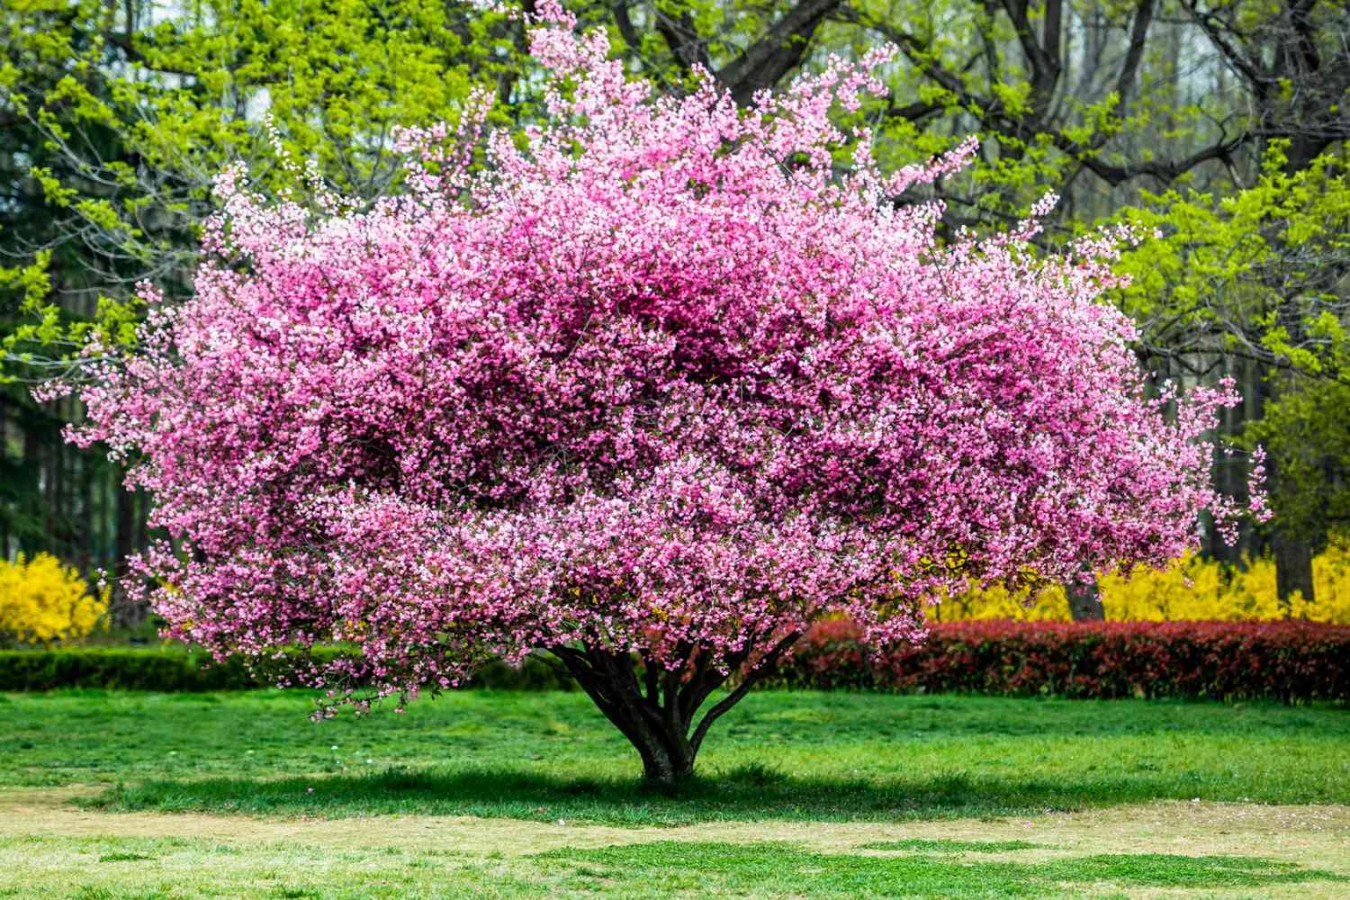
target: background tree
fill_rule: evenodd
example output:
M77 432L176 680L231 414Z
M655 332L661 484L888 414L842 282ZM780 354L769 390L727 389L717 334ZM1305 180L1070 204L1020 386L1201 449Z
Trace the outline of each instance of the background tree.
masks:
M786 3L632 3L613 6L617 32L646 70L667 78L698 63L711 69L742 105L833 51L895 45L902 56L885 74L890 96L869 111L890 151L916 158L948 148L970 134L979 134L983 151L972 178L983 189L963 195L958 181L944 195L977 221L1035 201L1040 184L1062 185L1068 202L1062 214L1090 221L1137 197L1140 189L1156 190L1180 180L1231 186L1256 173L1270 141L1285 141L1288 172L1298 171L1350 134L1344 96L1350 85L1350 16L1343 4L1321 0L1203 3L1192 0L1131 0L1115 4L1055 0L947 0L937 3L804 0Z
M1317 601L1310 557L1325 548L1338 535L1343 536L1350 525L1350 496L1347 492L1347 475L1350 471L1350 385L1338 380L1302 379L1292 384L1278 399L1268 403L1262 418L1250 425L1247 437L1262 444L1278 466L1271 481L1271 496L1279 511L1274 554L1277 564L1277 586L1282 603L1287 607L1296 592L1308 601ZM1335 598L1321 598L1331 603Z
M1151 368L1191 382L1221 374L1244 383L1245 404L1226 413L1225 430L1236 439L1266 444L1270 452L1272 504L1277 516L1268 533L1277 566L1282 599L1296 591L1314 601L1311 558L1344 523L1337 499L1346 475L1343 450L1348 420L1337 416L1349 377L1345 323L1350 320L1346 275L1350 274L1350 189L1344 159L1325 156L1290 174L1287 158L1278 144L1268 154L1264 173L1252 186L1228 196L1173 192L1148 198L1149 205L1125 213L1139 227L1161 233L1124 256L1122 268L1134 281L1121 295L1121 304L1142 326L1141 356ZM1222 488L1241 494L1246 466L1220 459L1218 474ZM1219 557L1229 554L1216 538L1208 549Z

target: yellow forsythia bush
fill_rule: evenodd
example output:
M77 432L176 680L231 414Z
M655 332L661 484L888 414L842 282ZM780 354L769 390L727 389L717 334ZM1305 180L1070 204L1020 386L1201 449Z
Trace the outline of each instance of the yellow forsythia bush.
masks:
M46 644L85 636L98 624L107 611L109 591L105 588L95 593L75 568L65 566L51 554L39 553L27 561L21 554L16 562L0 561L0 643Z
M1350 544L1334 544L1313 560L1315 603L1296 597L1286 612L1278 601L1274 561L1266 557L1248 561L1245 568L1227 568L1223 564L1191 555L1165 571L1140 567L1128 573L1103 575L1098 582L1106 619L1116 621L1253 621L1291 618L1350 625ZM930 621L1005 619L1023 621L1070 621L1069 605L1063 587L1052 585L1033 594L1028 588L1013 593L1000 585L943 599L928 611Z

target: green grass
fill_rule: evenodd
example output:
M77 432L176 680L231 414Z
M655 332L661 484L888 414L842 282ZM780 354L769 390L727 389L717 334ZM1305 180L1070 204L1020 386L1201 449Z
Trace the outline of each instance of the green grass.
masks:
M845 895L1003 897L1044 896L1057 887L1082 887L1101 881L1119 887L1200 888L1239 887L1252 888L1317 879L1346 882L1334 875L1267 860L1151 854L1107 854L1035 863L971 862L955 865L948 859L924 854L884 857L812 852L788 845L767 843L733 845L706 843L655 842L585 851L556 851L542 856L586 871L587 877L598 880L624 878L684 891L718 895L769 887L782 891L804 888L814 893Z
M395 813L461 814L624 824L679 824L705 820L750 819L846 820L1018 815L1165 799L1244 800L1273 803L1350 802L1350 716L1336 708L1125 701L1106 702L768 692L751 696L713 731L700 762L701 780L672 797L641 789L636 755L580 694L457 693L413 704L403 716L382 708L369 717L310 721L310 696L271 691L212 695L81 692L0 696L0 785L107 784L94 802L102 808L337 816Z
M642 789L635 754L580 694L459 693L362 718L311 721L312 696L262 691L213 695L62 692L45 695L0 695L0 789L14 789L10 817L0 824L0 897L142 898L147 897L287 898L617 896L969 897L1116 896L1168 891L1228 897L1347 895L1350 872L1313 812L1291 848L1275 847L1258 827L1236 843L1194 829L1247 829L1246 805L1219 825L1186 814L1218 807L1187 803L1135 820L1132 804L1164 799L1304 804L1350 802L1350 717L1340 708L1121 701L1106 702L794 693L754 694L712 733L696 782L672 796ZM1045 811L1094 808L1099 826L1033 825ZM391 817L390 812L508 817L494 822ZM633 826L700 824L703 830L635 832ZM225 820L178 814L191 812L249 814ZM32 788L84 786L58 795ZM69 809L72 795L95 816ZM978 820L919 823L962 815Z
M943 839L906 839L897 841L874 842L861 845L859 849L886 851L912 851L932 853L962 853L966 852L999 853L1022 850L1040 849L1042 845L1019 840L1009 841L967 841Z
M628 897L716 896L933 897L1003 898L1113 894L1139 889L1242 890L1258 897L1277 887L1317 886L1326 896L1350 882L1339 874L1267 859L1159 854L1098 854L1032 862L982 859L955 861L944 855L915 852L886 856L811 851L788 843L765 842L738 844L664 841L590 849L569 848L515 857L381 847L322 853L310 848L261 845L228 846L197 839L80 839L0 841L0 860L15 857L28 887L61 897L104 898L159 896L293 898L466 896L503 897L604 895ZM28 896L21 887L12 896Z

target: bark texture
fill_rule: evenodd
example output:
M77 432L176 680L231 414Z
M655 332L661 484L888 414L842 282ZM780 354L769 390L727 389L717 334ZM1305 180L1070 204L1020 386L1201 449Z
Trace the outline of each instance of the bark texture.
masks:
M681 647L676 666L667 668L650 657L615 652L589 644L549 648L611 723L631 742L641 759L646 783L668 789L693 777L697 753L712 724L741 700L800 635L793 633L782 637L760 653L753 647L722 661L722 667L713 664L712 656L696 647ZM704 712L703 708L715 692L731 680L734 674L740 674L733 688Z
M1272 537L1272 548L1276 569L1278 598L1287 611L1295 592L1299 592L1306 602L1315 602L1315 593L1312 567L1313 549L1309 542L1277 528Z

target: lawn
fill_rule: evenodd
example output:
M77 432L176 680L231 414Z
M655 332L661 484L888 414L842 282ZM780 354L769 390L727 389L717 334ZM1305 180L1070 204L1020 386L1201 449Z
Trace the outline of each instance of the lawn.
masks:
M642 790L636 756L579 694L461 692L360 718L310 721L311 697L270 691L211 695L81 692L0 696L0 838L0 893L102 896L433 896L446 893L515 896L543 893L814 895L1008 896L1149 894L1177 889L1229 896L1348 896L1344 850L1350 823L1350 716L1336 708L1129 701L1105 702L767 692L752 696L716 729L701 760L699 782L673 796Z

